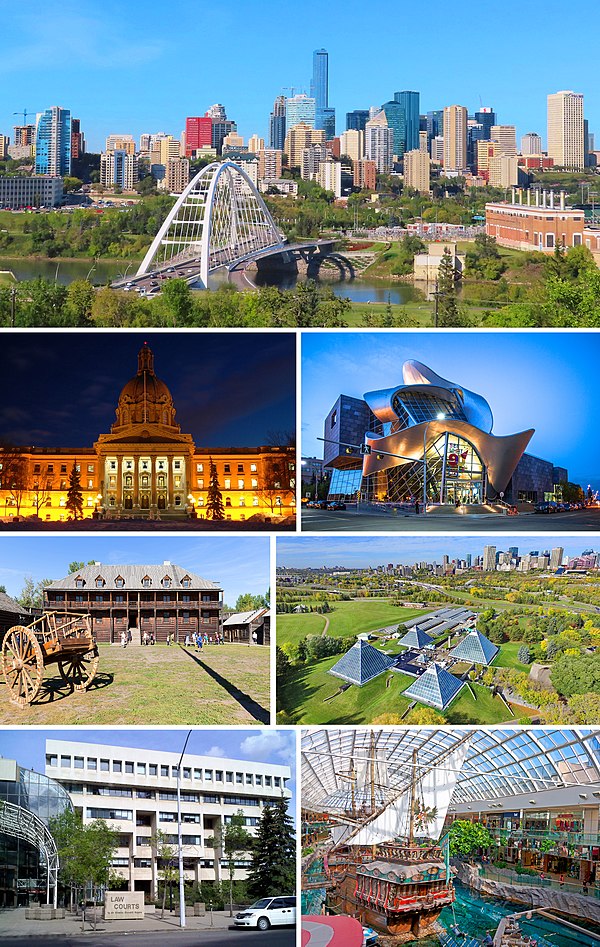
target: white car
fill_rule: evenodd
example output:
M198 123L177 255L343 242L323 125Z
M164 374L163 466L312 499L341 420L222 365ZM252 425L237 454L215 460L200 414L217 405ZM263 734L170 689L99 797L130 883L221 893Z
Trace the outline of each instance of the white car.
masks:
M296 921L296 896L266 897L259 900L235 916L234 921L234 926L254 928L265 931L274 926L294 925Z

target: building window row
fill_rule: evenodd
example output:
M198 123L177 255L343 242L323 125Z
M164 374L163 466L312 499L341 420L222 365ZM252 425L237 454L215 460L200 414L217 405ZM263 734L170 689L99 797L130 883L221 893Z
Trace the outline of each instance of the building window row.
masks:
M95 771L132 775L168 778L176 779L178 774L177 766L172 765L118 760L110 760L106 758L88 757L66 755L46 754L46 763L49 767ZM264 774L196 767L183 766L181 775L184 780L274 788L281 788L282 783L281 777ZM202 618L207 621L211 616L211 612L202 612ZM197 800L198 794L184 794L184 796ZM165 619L169 618L170 612L163 612ZM161 794L160 798L172 798ZM224 797L237 799L242 797Z

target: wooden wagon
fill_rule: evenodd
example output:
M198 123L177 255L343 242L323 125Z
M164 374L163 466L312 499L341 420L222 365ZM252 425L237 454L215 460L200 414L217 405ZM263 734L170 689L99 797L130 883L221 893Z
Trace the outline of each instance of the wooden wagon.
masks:
M98 648L92 631L90 615L63 611L50 611L26 626L14 626L6 632L2 645L2 668L11 701L23 707L32 703L38 694L42 685L45 667L57 663L60 676L76 691L84 691L95 677L99 662Z

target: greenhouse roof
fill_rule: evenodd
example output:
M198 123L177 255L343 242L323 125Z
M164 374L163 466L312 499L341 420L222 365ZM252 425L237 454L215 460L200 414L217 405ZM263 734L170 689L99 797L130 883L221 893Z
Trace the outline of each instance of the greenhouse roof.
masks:
M317 809L327 803L328 809L349 808L350 783L345 773L353 760L374 759L385 778L378 780L378 803L389 801L410 785L414 752L420 773L432 767L444 773L444 761L458 744L466 740L470 744L452 799L454 805L511 797L572 786L595 786L600 790L600 742L595 732L589 729L496 729L484 731L473 728L421 728L404 729L314 729L305 731L302 738L302 785L303 805ZM353 794L357 805L361 803L360 791L355 785ZM364 801L368 802L368 788Z
M456 677L438 664L432 663L403 693L403 697L423 703L443 711L455 698L461 689L465 686L465 682Z
M475 630L465 636L465 638L450 652L450 656L459 660L477 663L483 665L490 665L499 651L499 647L495 645L480 632Z
M395 659L389 657L361 638L340 659L330 670L329 673L348 682L361 686L391 668L395 664Z

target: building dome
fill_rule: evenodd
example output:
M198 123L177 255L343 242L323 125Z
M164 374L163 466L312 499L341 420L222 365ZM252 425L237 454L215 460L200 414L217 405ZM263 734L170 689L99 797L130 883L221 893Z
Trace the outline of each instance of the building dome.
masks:
M112 430L133 424L160 424L175 428L175 410L172 397L167 385L156 376L154 369L154 356L148 345L144 343L138 354L138 372L126 383L120 394L116 411L117 421Z

